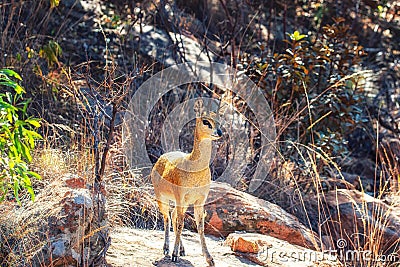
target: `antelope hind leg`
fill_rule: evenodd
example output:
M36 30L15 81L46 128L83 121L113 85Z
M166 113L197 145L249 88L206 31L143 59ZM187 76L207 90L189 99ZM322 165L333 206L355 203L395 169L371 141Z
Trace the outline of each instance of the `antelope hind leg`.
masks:
M211 266L215 266L215 264L213 258L210 254L207 248L205 240L204 231L204 203L200 203L202 204L195 204L194 207L194 214L197 226L197 229L200 236L200 238L202 249L203 254L206 258L207 263Z

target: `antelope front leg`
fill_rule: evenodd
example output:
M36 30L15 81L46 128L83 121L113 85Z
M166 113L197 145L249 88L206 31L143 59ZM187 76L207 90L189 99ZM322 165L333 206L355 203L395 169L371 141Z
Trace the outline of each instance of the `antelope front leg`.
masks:
M205 240L204 231L204 203L200 203L202 204L195 204L194 207L194 213L197 226L197 229L200 236L200 238L202 249L203 254L206 258L207 263L211 266L215 266L215 264L213 258L210 254L207 248Z
M174 217L173 220L175 235L176 236L174 248L172 255L172 261L175 262L178 260L178 251L181 255L183 254L184 256L184 251L181 238L181 234L183 229L184 223L184 217L186 209L187 208L177 206L175 209L173 217Z
M169 202L168 204L161 201L158 201L158 203L160 210L163 215L164 221L164 226L165 236L163 249L164 255L168 255L169 253L169 242L170 224L169 206Z

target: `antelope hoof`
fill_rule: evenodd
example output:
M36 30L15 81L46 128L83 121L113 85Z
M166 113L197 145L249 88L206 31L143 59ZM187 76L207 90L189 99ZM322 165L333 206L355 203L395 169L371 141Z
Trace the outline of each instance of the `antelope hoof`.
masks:
M183 246L180 247L180 251L179 255L181 256L185 256L186 255L185 250Z
M168 255L169 253L169 248L164 247L164 255Z
M172 262L177 262L178 260L178 256L174 255L172 255Z
M216 266L215 265L213 258L209 258L211 259L207 259L207 263L209 264L210 267Z

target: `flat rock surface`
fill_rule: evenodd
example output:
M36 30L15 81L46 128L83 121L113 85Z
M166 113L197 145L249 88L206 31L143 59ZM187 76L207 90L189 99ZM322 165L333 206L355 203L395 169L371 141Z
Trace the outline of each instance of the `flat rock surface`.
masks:
M163 247L164 235L163 231L155 230L143 230L124 227L119 228L115 228L111 234L112 242L107 254L107 262L111 267L146 266L177 266L181 267L198 266L207 266L206 260L202 255L198 234L184 230L182 236L187 256L181 257L177 263L172 263L170 257L164 257L162 247ZM216 266L232 267L251 266L260 266L250 261L236 256L229 247L224 245L223 240L219 240L214 237L210 237L206 236L207 245L211 254L213 255ZM171 234L170 251L172 251L174 237Z
M163 231L157 230L143 230L124 227L112 229L111 235L112 241L106 257L108 263L110 267L147 266L156 266L163 267L176 266L180 267L201 266L207 266L206 260L202 255L198 234L184 229L182 236L187 256L181 257L176 264L172 262L170 256L164 257L162 249L163 245L164 235ZM259 253L236 253L232 251L230 247L224 244L224 240L210 236L206 236L206 241L210 252L214 258L216 266L227 267L259 266L280 267L311 267L315 266L324 267L335 267L341 265L334 261L315 260L314 255L320 257L322 254L299 246L289 244L288 242L269 236L257 234L243 234L244 238L254 238L262 241ZM171 236L170 251L172 251L173 241L173 233Z

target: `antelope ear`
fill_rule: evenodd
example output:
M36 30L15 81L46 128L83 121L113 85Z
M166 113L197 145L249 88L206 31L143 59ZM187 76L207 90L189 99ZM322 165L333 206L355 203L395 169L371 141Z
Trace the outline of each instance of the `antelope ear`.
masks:
M193 108L196 116L198 118L202 116L204 112L204 104L202 99L200 98L196 99L196 100Z
M209 112L209 117L213 119L216 119L218 115L218 114L212 111Z

